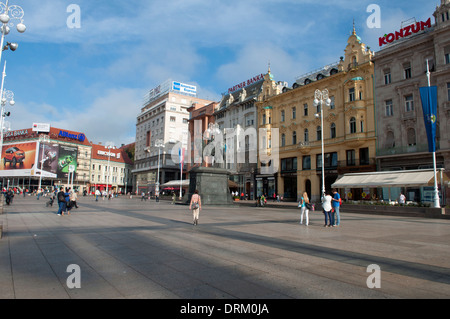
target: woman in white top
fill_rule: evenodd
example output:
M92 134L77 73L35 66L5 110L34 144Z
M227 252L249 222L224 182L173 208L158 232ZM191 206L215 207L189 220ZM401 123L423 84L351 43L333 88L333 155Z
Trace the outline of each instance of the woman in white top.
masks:
M303 217L305 213L306 215L306 226L310 225L309 224L309 210L306 206L307 202L309 205L309 200L308 196L306 192L304 192L301 199L301 217L300 224L303 224Z
M325 223L324 227L329 227L333 225L334 225L334 220L333 216L331 203L332 199L331 195L327 192L326 192L324 197L322 199L322 207L324 212L325 218Z
M198 194L198 190L195 190L193 195L192 195L189 207L190 211L191 209L193 213L193 225L198 225L199 213L199 212L201 209L201 198Z

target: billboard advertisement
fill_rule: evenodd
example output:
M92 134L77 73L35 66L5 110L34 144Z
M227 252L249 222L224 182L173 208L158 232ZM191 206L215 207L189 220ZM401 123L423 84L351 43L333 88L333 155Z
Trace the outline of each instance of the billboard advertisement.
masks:
M34 175L35 171L36 164L37 142L30 142L26 143L20 143L4 144L1 151L0 177L12 176L13 177L18 176L16 177L30 176Z
M69 174L69 170L76 174L77 170L77 165L78 147L72 147L63 145L59 145L59 152L57 156L57 171L56 173L58 178L67 178Z
M37 159L38 164L36 168L37 174L39 175L42 169L42 176L45 177L57 178L58 161L57 161L59 154L59 144L39 143L39 153Z
M78 148L63 145L48 143L35 142L24 143L12 143L3 145L0 164L0 177L38 177L51 178L68 178L69 170L76 173L77 169L77 164Z

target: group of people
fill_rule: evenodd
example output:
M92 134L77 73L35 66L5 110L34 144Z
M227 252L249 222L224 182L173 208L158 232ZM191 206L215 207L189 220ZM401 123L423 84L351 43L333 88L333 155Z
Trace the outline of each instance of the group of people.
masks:
M335 227L340 225L340 206L342 202L340 195L335 188L332 192L333 196L330 195L330 192L325 192L325 193L322 199L322 205L325 221L324 227ZM314 209L314 205L310 203L310 201L306 192L304 192L299 202L298 206L301 210L300 224L302 224L305 216L306 226L310 225L309 224L309 211Z
M64 215L65 212L66 213L70 216L70 212L73 207L78 208L77 201L77 193L75 192L69 187L64 191L64 187L61 187L59 192L57 193L57 197L59 209L57 215L60 216Z

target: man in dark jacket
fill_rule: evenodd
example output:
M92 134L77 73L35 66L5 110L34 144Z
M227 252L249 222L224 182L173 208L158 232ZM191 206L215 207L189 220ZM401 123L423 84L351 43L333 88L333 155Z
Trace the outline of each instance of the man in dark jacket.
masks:
M66 202L64 189L65 188L61 187L59 193L58 191L57 197L59 208L57 215L59 216L64 215L64 211L66 210Z

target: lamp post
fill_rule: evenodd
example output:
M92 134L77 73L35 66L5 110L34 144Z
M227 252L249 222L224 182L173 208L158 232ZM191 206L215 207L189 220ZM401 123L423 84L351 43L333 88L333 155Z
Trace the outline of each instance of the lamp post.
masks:
M108 192L109 183L110 177L111 179L110 165L111 149L115 149L115 147L113 144L113 142L107 142L106 149L108 149L108 162L107 171L106 188L106 192L109 199L109 190ZM112 182L111 184L111 189L112 187Z
M159 179L160 171L160 162L161 148L164 148L164 143L162 139L159 139L155 141L155 147L158 147L158 163L157 176L157 180L155 192L155 196L157 196L157 200L159 201L159 195L160 177Z
M0 63L1 61L2 53L4 50L11 49L11 51L15 51L18 47L18 43L8 43L4 46L5 36L10 33L10 27L15 25L11 20L17 20L21 21L16 25L16 28L19 33L23 33L26 31L26 27L23 22L24 12L20 6L16 5L9 5L9 0L7 0L6 3L7 4L0 2L0 21L1 25L0 29L1 33L0 49Z
M321 121L321 132L322 164L322 199L325 195L325 170L324 163L325 165L324 156L324 139L323 118L323 107L324 101L327 106L331 106L331 100L329 97L329 93L327 89L323 90L324 91L316 90L315 93L314 106L316 107L320 105L320 114L316 114L316 117L320 117Z
M49 136L43 134L39 136L39 143L40 141L39 149L42 143L42 152L41 157L40 174L38 191L42 190L41 189L41 186L43 170L44 155L45 149L45 143L48 143L50 140Z
M1 91L1 100L0 121L0 155L1 155L3 147L4 127L4 118L8 116L10 116L10 112L5 112L6 103L9 101L9 105L13 106L15 105L14 97L14 93L11 91L4 90L4 81L6 74L5 72L6 68L6 61L4 67L4 68L2 76L1 88L0 93Z

